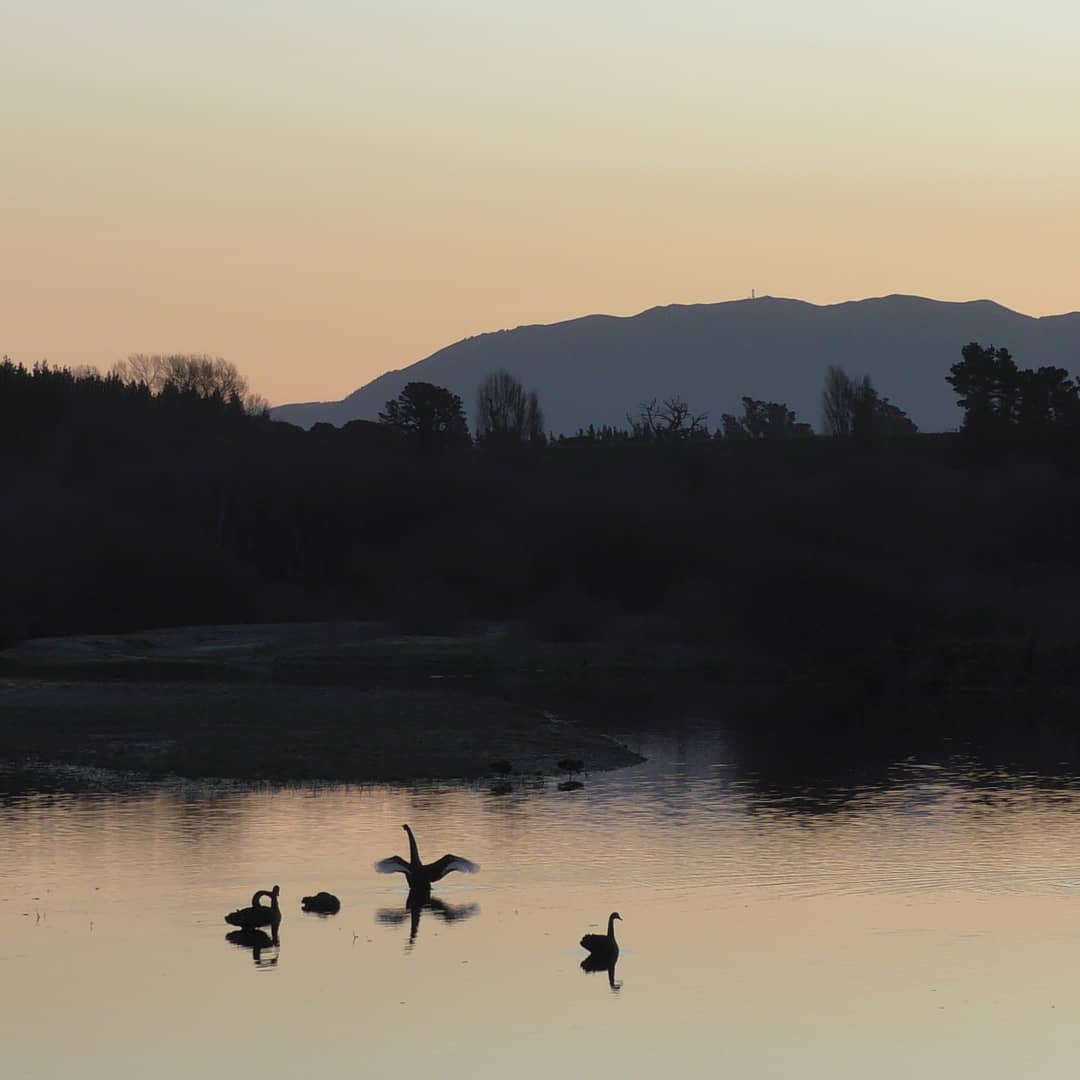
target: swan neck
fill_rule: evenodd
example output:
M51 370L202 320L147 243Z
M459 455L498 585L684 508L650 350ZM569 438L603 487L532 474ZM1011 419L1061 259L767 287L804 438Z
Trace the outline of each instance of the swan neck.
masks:
M610 941L615 941L614 928L615 915L613 914L609 916L607 935Z
M410 851L410 863L413 868L417 868L422 865L414 835L410 827L406 825L405 830L408 836Z

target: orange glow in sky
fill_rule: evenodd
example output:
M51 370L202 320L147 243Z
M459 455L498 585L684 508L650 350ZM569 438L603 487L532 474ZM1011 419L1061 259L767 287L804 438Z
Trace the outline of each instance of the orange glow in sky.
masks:
M107 366L131 352L207 352L234 361L272 402L339 398L387 369L405 366L464 335L595 312L629 314L660 303L729 300L756 291L825 303L899 291L958 300L986 297L1033 315L1080 309L1080 145L1072 136L1080 83L1072 49L1080 36L1080 8L1066 0L915 0L900 7L882 0L776 0L768 5L560 0L509 6L489 0L309 3L198 0L164 9L127 0L15 0L0 41L0 238L0 351L20 361Z

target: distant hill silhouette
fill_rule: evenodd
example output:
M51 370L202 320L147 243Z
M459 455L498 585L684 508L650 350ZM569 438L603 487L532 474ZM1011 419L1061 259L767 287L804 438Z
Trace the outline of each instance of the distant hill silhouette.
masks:
M708 412L710 426L718 426L723 412L739 413L741 396L785 402L803 419L819 428L821 387L827 365L840 365L854 375L869 374L880 392L905 410L924 432L958 428L962 416L944 376L971 340L1007 346L1022 367L1059 366L1080 375L1080 313L1033 318L986 300L952 304L903 294L823 306L771 297L711 304L658 306L631 317L593 315L549 325L532 325L480 335L455 343L406 368L384 374L338 402L291 404L272 409L272 417L307 428L320 420L340 426L353 419L376 420L378 411L410 381L432 382L461 395L471 419L476 387L487 372L503 367L539 391L548 431L567 435L591 423L620 425L646 401L679 395L697 412Z

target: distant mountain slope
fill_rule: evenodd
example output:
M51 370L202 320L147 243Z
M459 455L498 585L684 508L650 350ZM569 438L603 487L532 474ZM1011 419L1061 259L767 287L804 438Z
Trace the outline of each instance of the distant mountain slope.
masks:
M853 375L869 374L880 392L906 410L924 432L956 428L962 417L944 377L968 341L1008 346L1022 368L1053 364L1080 374L1080 313L1033 318L985 300L955 303L895 295L825 306L771 297L712 304L658 307L631 317L594 315L549 325L534 325L480 335L449 346L404 369L384 374L338 402L283 405L272 411L274 418L306 427L323 420L339 426L356 418L370 419L410 381L428 381L460 394L471 417L476 387L486 373L504 367L539 392L549 432L570 433L591 423L623 425L644 401L679 395L717 427L722 412L739 412L741 396L785 402L803 419L818 427L822 381L828 364L840 365Z

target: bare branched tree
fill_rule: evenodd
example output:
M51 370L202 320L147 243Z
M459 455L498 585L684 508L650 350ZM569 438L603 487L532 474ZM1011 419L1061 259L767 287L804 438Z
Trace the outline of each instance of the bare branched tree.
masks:
M144 386L153 394L159 394L169 387L182 393L192 393L202 397L220 396L225 401L238 400L249 414L265 413L270 406L265 398L251 391L246 379L233 364L221 358L212 358L206 355L160 354L134 354L113 366L112 373L127 383Z
M822 397L823 415L823 431L824 435L844 438L851 437L864 442L877 437L891 437L914 433L918 429L901 409L880 396L867 374L859 380L853 379L842 368L830 366L827 371Z
M132 354L125 360L121 360L112 366L112 374L129 384L143 386L155 395L161 392L165 383L165 357L158 355Z
M526 408L526 417L525 428L526 438L530 443L541 444L546 441L544 429L544 415L539 402L539 397L536 389L529 392Z
M823 435L838 437L847 437L853 434L856 391L856 384L841 367L831 366L827 369L822 398L823 422Z
M655 399L641 405L637 417L627 416L633 437L641 439L664 439L679 441L708 436L707 413L693 414L688 404L677 396L658 403Z
M259 416L269 418L271 406L269 399L262 395L254 392L249 392L243 399L243 405L246 413L251 416Z
M477 390L477 412L475 428L478 442L488 440L511 443L542 443L544 439L544 419L537 391L526 392L521 381L504 369L487 375Z

